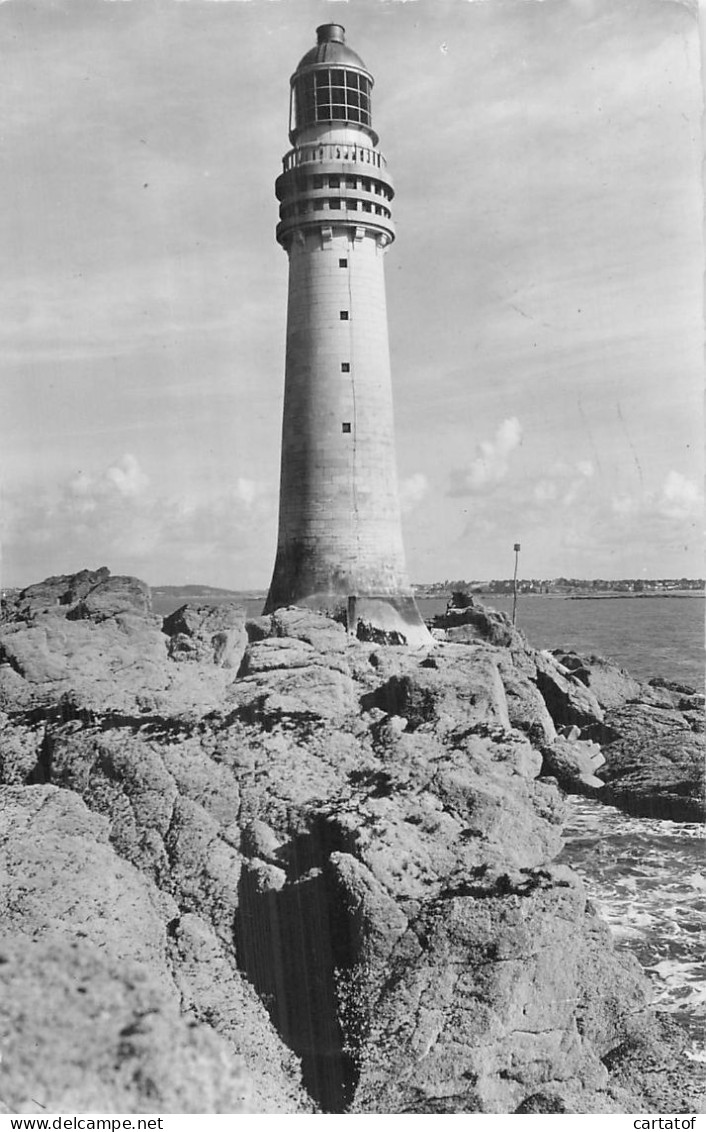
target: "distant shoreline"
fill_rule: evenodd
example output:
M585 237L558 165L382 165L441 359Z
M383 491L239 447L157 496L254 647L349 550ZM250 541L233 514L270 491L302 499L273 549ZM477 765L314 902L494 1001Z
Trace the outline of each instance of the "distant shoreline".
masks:
M561 595L570 600L611 600L628 598L632 600L647 599L661 599L665 598L676 599L684 599L693 598L702 599L706 596L703 592L695 591L684 591L674 592L666 591L664 592L640 593L609 593L570 595ZM530 596L526 594L522 597Z
M650 599L676 598L680 599L689 598L703 599L706 595L703 590L659 591L644 592L610 591L603 591L595 593L573 593L558 592L540 593L533 591L518 591L518 599L549 598L559 600L584 600L593 601L597 600ZM512 598L512 592L484 592L474 591L469 595L484 602L501 598ZM414 594L417 599L430 600L446 600L452 597L450 593L432 593L419 591Z

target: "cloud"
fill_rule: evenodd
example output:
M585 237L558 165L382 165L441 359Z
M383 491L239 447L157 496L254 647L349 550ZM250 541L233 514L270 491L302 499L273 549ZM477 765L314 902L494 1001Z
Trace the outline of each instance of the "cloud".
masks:
M108 468L105 474L106 481L113 486L119 495L126 497L136 497L142 494L149 483L149 479L141 469L135 456L128 453L115 465Z
M570 508L584 495L595 474L594 464L589 460L582 459L573 464L562 461L556 461L535 484L532 490L532 502L540 507L547 504L556 507L558 503L564 508Z
M429 489L429 483L427 477L422 473L418 472L403 480L400 484L399 492L401 508L403 512L408 512L414 509L428 493Z
M625 493L613 496L611 500L611 509L614 514L620 516L630 516L643 521L655 520L681 524L698 518L702 512L704 503L703 494L697 483L675 470L671 470L667 475L660 489L638 496Z
M109 510L124 500L135 500L144 495L150 482L133 453L126 453L113 464L99 473L88 473L81 470L64 484L57 493L45 492L45 500L54 499L47 511L53 518L74 516L81 517L94 513L101 508Z
M672 469L654 480L651 488L643 490L631 479L596 472L588 477L582 453L579 460L558 460L545 468L537 480L523 470L523 477L515 476L459 502L447 501L447 508L457 507L456 520L447 513L444 525L439 522L438 531L460 529L460 535L450 547L456 558L464 561L465 577L505 576L512 541L521 541L527 576L629 577L634 576L666 577L697 576L702 572L701 533L702 494L696 477Z
M503 420L491 441L483 441L478 445L476 457L467 469L457 469L451 473L451 484L448 494L455 496L471 494L488 485L503 480L507 474L509 466L509 458L522 442L522 430L519 420L513 417Z
M243 503L248 510L251 508L258 494L259 486L255 481L247 478L239 477L236 483L235 494L237 499Z
M703 508L703 498L698 486L695 482L675 471L671 470L665 480L658 501L657 506L659 513L667 518L678 520L684 520L700 513Z
M7 573L13 575L13 584L28 584L47 574L66 572L106 561L114 571L140 575L150 582L196 580L238 586L262 585L261 569L255 563L262 550L262 530L274 526L276 495L266 484L243 477L213 488L174 493L153 482L134 455L127 453L101 470L83 470L55 486L5 492L2 535Z

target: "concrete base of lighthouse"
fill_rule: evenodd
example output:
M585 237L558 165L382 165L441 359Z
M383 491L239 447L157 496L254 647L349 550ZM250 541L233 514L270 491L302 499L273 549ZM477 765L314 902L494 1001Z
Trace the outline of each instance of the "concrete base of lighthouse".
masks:
M435 642L421 616L413 596L397 594L378 594L352 595L320 592L285 603L312 610L346 623L351 633L365 635L370 629L393 640L399 638L410 648L428 648ZM282 606L268 598L263 612L267 614Z
M358 621L386 634L399 634L410 648L430 647L433 643L433 639L420 614L413 596L366 596L356 598L355 615Z
M370 630L413 648L429 647L434 641L422 618L403 568L401 545L390 561L384 556L381 561L365 562L356 551L334 537L334 531L329 530L329 542L322 535L312 540L309 546L303 538L287 540L282 530L271 584L263 612L269 614L280 608L294 606L313 610L346 624L353 634L364 636ZM378 541L382 543L388 529L384 523L378 533ZM392 524L392 532L399 538L399 524Z

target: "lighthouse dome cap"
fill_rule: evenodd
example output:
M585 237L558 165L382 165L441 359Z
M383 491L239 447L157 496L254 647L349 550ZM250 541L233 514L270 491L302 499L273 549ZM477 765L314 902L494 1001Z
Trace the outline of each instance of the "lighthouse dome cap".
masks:
M349 66L368 72L363 60L351 49L345 44L345 28L338 24L330 23L317 26L317 44L303 56L298 65L297 72L312 66L323 64Z

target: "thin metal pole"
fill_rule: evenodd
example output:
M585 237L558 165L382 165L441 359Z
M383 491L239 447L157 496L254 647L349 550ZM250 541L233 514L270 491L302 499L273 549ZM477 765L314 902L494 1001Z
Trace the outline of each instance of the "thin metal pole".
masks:
M513 597L512 620L513 625L515 625L516 619L517 589L518 560L521 547L519 543L514 544L515 560L513 586Z

